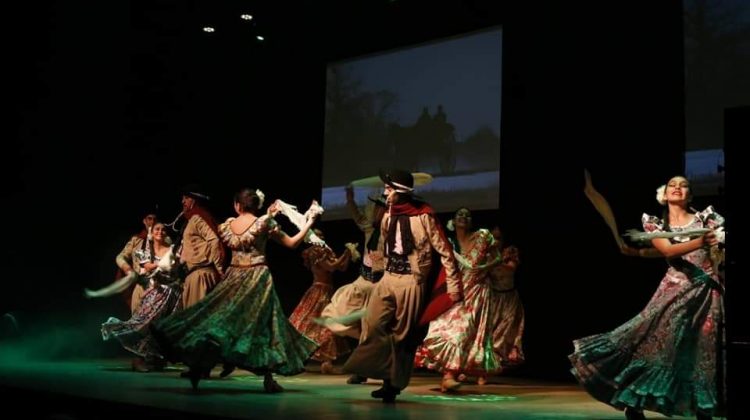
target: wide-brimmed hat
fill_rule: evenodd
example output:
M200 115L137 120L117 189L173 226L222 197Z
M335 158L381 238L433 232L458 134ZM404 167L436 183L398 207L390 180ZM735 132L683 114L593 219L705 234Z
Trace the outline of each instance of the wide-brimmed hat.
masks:
M210 200L210 197L205 189L199 184L192 183L194 184L189 184L185 185L182 189L182 194L186 196L201 200L206 200L206 201Z

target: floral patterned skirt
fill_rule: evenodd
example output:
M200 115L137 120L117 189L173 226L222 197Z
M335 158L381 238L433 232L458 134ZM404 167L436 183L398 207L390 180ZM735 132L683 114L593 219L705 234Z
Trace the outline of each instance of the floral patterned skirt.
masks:
M698 411L715 415L719 398L716 381L719 328L723 315L722 296L712 283L669 274L662 281L657 291L648 304L637 316L611 332L591 336L574 341L575 351L568 357L573 365L572 372L588 392L596 399L619 409L630 407L655 411L669 416L674 415L692 416Z
M304 372L304 363L319 345L297 331L287 320L275 291L271 274L266 265L249 267L230 267L224 279L204 298L192 306L165 319L155 325L154 334L167 358L172 362L180 361L191 367L210 369L220 361L259 374L273 372L285 375L294 375Z
M162 358L160 350L149 330L150 324L179 310L182 305L180 288L163 285L157 285L144 291L140 305L129 320L123 321L113 317L109 318L101 327L102 336L105 341L114 338L121 342L124 348L147 360L158 360Z
M343 355L349 353L351 349L347 341L343 338L336 335L329 329L314 322L314 318L320 317L324 308L331 302L332 286L327 284L319 283L313 283L313 285L308 289L295 309L289 318L292 325L303 334L320 344L320 348L313 354L312 359L321 362L334 360Z
M524 328L524 311L517 290L501 292L492 290L488 282L482 280L467 284L464 301L460 304L455 305L430 323L428 334L417 351L415 366L428 368L442 372L446 370L481 376L500 372L505 365L520 363L523 359L521 340ZM516 359L511 361L509 356L515 347Z

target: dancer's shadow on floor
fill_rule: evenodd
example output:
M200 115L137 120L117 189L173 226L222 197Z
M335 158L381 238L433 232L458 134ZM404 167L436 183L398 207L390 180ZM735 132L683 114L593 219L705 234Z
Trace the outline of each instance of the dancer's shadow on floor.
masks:
M424 404L418 401L407 399L397 397L396 401L393 403L385 403L380 399L371 398L369 395L363 395L361 399L356 399L348 398L340 400L341 402L361 407L366 407L372 409L406 408L411 409L420 407L424 407Z
M186 387L172 386L161 386L141 387L138 389L149 392L164 392L179 395L205 395L209 396L214 395L265 395L290 394L312 394L304 390L285 388L284 392L276 393L269 393L261 388L247 388L225 387L200 387L196 390L192 389L188 383Z
M176 373L183 372L184 368L174 366L170 366L166 367L161 370L155 370L147 372L137 372L133 369L131 364L127 364L112 366L113 365L105 366L100 366L99 370L107 372L126 372L144 374L153 374Z

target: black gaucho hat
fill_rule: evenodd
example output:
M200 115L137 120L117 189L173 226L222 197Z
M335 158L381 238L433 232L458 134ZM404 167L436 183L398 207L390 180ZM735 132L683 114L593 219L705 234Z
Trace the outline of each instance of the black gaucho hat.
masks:
M194 184L189 184L185 185L182 189L182 194L192 198L206 201L210 200L210 197L205 189L201 185L193 183Z
M414 177L411 172L398 169L387 171L381 170L379 176L384 183L392 188L397 192L411 197L411 199L419 201L424 201L424 199L413 192L414 186Z

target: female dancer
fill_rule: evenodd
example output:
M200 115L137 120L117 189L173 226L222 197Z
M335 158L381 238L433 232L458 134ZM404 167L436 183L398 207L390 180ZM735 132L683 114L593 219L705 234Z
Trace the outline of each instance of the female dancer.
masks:
M190 369L188 375L194 388L218 362L223 362L225 367L238 367L264 376L264 389L268 392L280 392L284 389L274 380L272 374L293 375L304 372L304 363L319 345L298 332L289 322L283 311L275 290L272 276L266 263L265 250L268 238L290 248L295 248L302 242L319 213L308 211L307 221L298 233L290 237L280 229L274 218L279 210L277 203L271 205L266 214L260 215L264 195L258 190L244 188L235 195L234 206L237 215L219 226L220 237L232 251L232 260L224 279L204 298L192 306L158 323L154 331L168 359L185 363Z
M575 352L569 356L573 366L572 372L593 397L620 410L624 409L627 419L644 419L643 410L656 411L666 415L695 416L700 419L710 419L718 406L717 365L717 351L720 337L719 326L723 321L722 283L710 258L711 248L720 241L714 231L723 225L724 219L710 207L700 212L691 212L688 205L691 200L689 181L681 176L676 176L657 191L657 200L666 207L662 218L644 214L642 219L644 230L653 236L651 243L666 259L669 268L650 301L639 314L613 331L574 340Z

